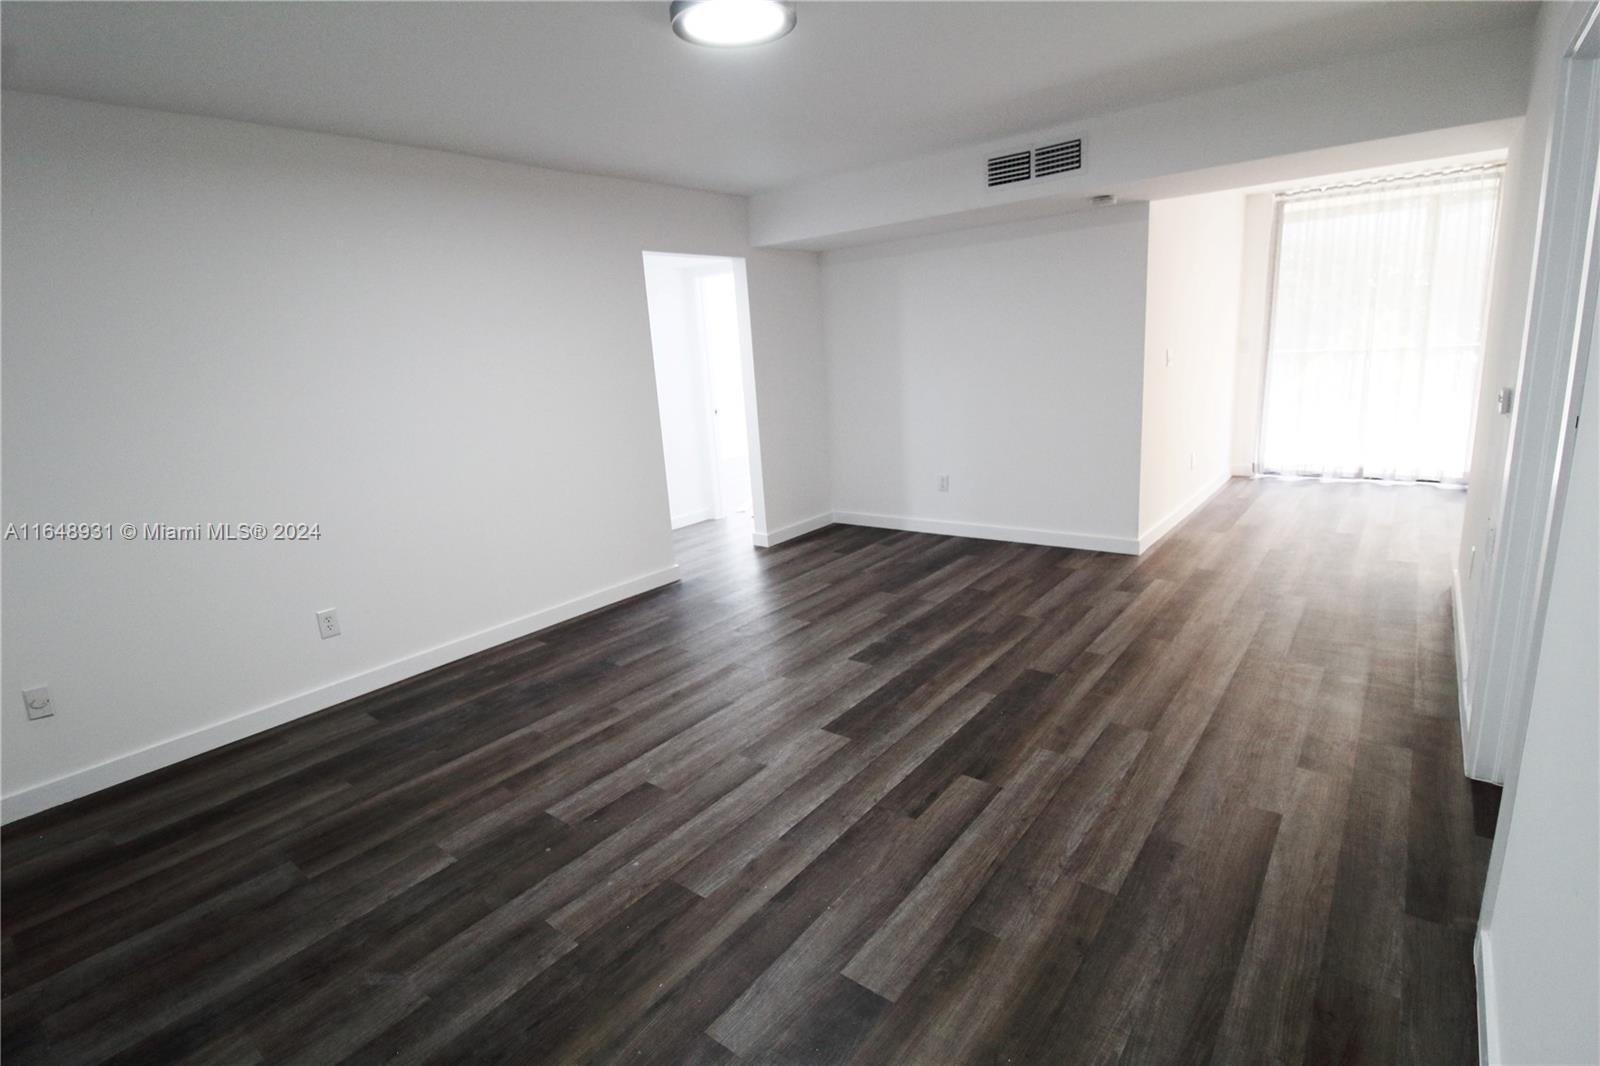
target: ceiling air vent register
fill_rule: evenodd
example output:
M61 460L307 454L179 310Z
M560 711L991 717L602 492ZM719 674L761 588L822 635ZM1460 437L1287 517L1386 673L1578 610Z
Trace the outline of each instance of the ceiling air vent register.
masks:
M1082 165L1082 139L1073 139L1035 148L1010 151L987 158L986 183L989 188L993 188L1066 173L1080 169Z
M1002 154L989 158L987 164L987 184L990 188L1029 180L1032 176L1032 156L1030 151L1022 150Z
M1080 138L1037 148L1033 151L1034 171L1035 177L1044 177L1080 169L1082 162L1082 143Z

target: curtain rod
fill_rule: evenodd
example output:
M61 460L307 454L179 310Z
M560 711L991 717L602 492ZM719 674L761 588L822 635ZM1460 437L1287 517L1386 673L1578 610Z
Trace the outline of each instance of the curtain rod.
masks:
M1309 195L1359 189L1373 186L1410 183L1501 170L1506 166L1503 160L1485 163L1466 165L1436 170L1412 172L1395 175L1379 176L1361 180L1280 191L1275 194L1276 199L1287 199Z

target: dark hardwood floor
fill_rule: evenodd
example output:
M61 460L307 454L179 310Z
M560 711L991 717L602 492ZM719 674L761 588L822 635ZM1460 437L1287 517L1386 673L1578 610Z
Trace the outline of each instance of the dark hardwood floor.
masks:
M716 523L679 534L683 583L483 654L8 828L4 835L3 1052L6 1062L1009 1063L1476 1063L1472 938L1493 822L1476 824L1459 748L1447 574L1461 496L1428 488L1237 481L1142 559L839 526L765 552Z

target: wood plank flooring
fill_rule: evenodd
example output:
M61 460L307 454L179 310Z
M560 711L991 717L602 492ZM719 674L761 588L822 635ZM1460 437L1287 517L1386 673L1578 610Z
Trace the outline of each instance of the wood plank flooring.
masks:
M767 552L717 522L678 533L682 584L498 648L8 828L3 837L3 1055L8 1064L41 1063L1343 1063L1475 1063L1472 939L1493 818L1476 821L1459 754L1448 577L1462 497L1427 487L1237 481L1143 558L837 526Z

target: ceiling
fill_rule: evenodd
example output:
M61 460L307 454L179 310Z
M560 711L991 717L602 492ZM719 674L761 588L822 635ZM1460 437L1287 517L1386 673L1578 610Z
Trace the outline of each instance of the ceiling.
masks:
M747 50L711 50L685 44L668 29L666 3L4 3L3 81L8 88L341 134L553 167L741 193L1065 122L1075 118L1371 53L1483 32L1530 21L1538 5L1515 3L1222 3L800 2L796 31L778 43Z

